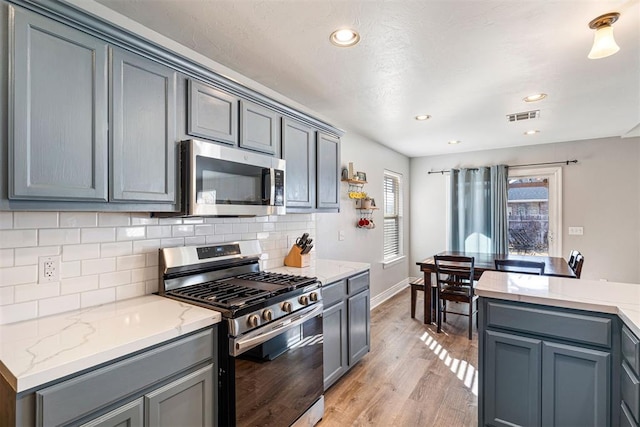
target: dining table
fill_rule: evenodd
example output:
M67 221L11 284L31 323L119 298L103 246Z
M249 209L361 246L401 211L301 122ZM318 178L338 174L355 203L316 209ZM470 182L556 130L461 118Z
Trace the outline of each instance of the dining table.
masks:
M561 257L534 255L502 254L453 251L444 251L436 255L474 257L474 280L479 280L481 275L486 271L497 271L495 264L495 260L520 260L541 262L545 262L544 275L549 276L572 278L576 278L576 274L569 266L567 261ZM416 263L420 268L424 276L424 324L431 324L435 319L435 315L431 313L433 309L432 294L433 290L432 273L436 273L436 267L433 255L430 257Z

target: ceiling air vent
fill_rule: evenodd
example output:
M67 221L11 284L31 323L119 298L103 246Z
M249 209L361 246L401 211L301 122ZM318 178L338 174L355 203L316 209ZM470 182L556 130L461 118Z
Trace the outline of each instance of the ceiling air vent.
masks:
M507 118L509 122L513 122L532 119L539 118L540 116L540 110L534 110L532 111L531 111L515 113L507 115Z

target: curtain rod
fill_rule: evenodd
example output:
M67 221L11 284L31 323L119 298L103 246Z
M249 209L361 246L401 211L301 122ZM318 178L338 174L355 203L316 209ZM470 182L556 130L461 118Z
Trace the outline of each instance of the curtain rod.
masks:
M566 164L566 165L579 163L577 162L579 161L575 159L573 160L560 161L554 162L536 163L526 164L512 165L508 165L509 168L527 167L532 166L539 166L559 164ZM449 170L442 170L438 171L428 171L428 174L434 174L438 173L442 174L451 172ZM471 170L477 170L477 168L471 168Z

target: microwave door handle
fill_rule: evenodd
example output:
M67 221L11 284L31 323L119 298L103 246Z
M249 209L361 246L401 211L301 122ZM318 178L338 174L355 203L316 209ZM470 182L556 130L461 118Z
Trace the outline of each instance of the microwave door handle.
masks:
M274 168L270 168L270 192L269 205L275 205L276 201L275 200L276 177L275 170Z
M277 322L269 328L269 330L264 332L259 329L237 340L230 339L229 355L233 356L237 356L252 348L253 348L293 328L322 313L323 305L319 303L300 314L296 313L293 316Z

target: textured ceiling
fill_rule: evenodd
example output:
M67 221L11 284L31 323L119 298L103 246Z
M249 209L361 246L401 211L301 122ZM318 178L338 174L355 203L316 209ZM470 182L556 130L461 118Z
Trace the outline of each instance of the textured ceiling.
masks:
M363 1L295 0L97 0L104 5L272 89L320 114L333 125L372 139L410 157L613 136L640 135L640 15L640 0L563 0L525 1L521 0ZM598 15L614 10L622 13L613 30L621 50L616 55L600 60L586 59L594 36L587 23ZM329 33L346 25L358 29L363 40L353 48L337 48L329 43ZM540 118L509 124L506 114L540 108ZM547 92L548 99L526 105L521 98L535 92ZM417 114L430 114L432 118L421 123L413 119ZM530 128L541 132L530 137L522 134ZM463 141L454 147L446 142L453 139Z

